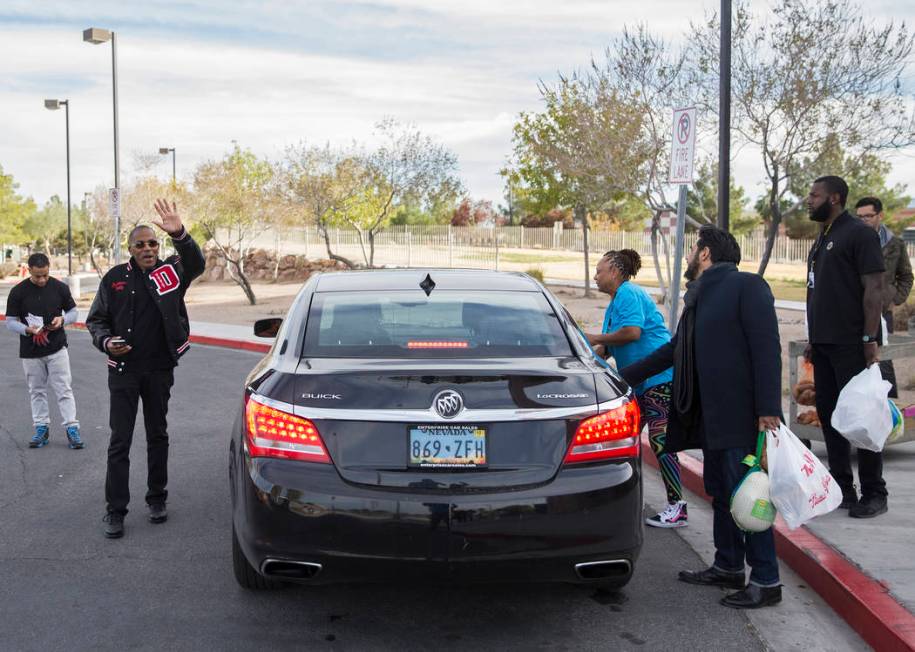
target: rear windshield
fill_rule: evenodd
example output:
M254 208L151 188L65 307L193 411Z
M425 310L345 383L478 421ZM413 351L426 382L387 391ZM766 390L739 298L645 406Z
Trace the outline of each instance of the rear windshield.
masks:
M571 350L557 317L544 296L536 292L461 291L434 291L428 298L423 292L411 290L384 292L336 292L315 294L310 308L303 355L308 357L399 358L561 357L571 355Z

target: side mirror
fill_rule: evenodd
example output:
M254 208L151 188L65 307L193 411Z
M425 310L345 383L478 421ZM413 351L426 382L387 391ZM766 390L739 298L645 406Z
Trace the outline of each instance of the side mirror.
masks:
M254 324L253 330L255 336L259 337L268 338L276 337L283 320L280 318L267 318L258 320Z

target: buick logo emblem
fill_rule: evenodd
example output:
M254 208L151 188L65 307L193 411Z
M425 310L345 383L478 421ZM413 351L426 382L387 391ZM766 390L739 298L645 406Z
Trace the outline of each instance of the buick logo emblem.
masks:
M444 390L436 395L433 400L433 407L436 413L442 417L448 419L455 417L464 409L464 403L460 394L453 390Z

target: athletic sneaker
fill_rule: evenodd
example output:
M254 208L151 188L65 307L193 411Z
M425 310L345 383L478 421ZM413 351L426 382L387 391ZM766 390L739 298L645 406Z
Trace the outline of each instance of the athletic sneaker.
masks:
M72 425L67 428L68 447L72 449L80 449L84 448L84 444L81 439L78 425Z
M46 425L35 425L35 433L29 441L29 448L39 448L45 446L49 440L49 426L45 424Z
M671 503L661 512L653 516L646 519L646 524L650 526L664 528L673 528L684 527L688 525L687 503L681 500L675 503Z

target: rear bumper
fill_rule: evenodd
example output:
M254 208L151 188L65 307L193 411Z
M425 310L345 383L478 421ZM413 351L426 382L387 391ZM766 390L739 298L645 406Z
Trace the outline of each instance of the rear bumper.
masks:
M272 562L303 562L320 565L320 572L309 574L308 582L317 584L352 581L412 581L455 582L546 581L586 583L609 579L622 584L628 580L642 544L642 499L640 461L632 460L610 464L564 468L550 483L533 488L499 493L458 493L424 492L420 486L409 491L353 485L344 481L332 465L248 458L241 454L233 482L233 522L241 548L252 567L261 571ZM597 561L617 561L612 577L584 577L575 570L577 564Z

